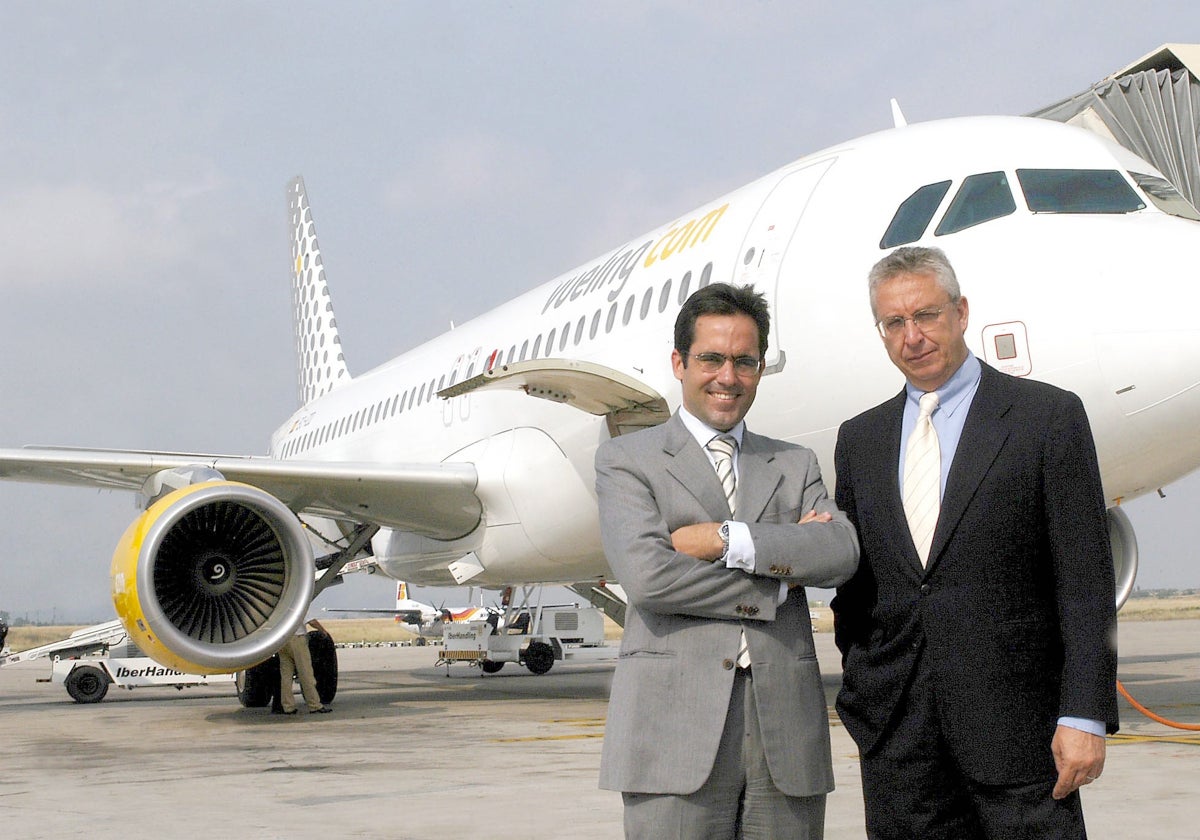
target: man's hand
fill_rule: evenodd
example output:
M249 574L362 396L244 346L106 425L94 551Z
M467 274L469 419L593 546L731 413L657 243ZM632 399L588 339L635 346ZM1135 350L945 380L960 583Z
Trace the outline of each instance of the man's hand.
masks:
M1054 799L1063 799L1084 785L1100 778L1105 763L1105 738L1063 725L1058 725L1052 743L1052 752L1059 775L1052 793Z
M671 533L672 546L677 551L704 561L716 561L724 555L725 547L718 533L722 523L708 522L683 526ZM832 515L826 512L818 513L815 509L805 513L798 521L798 525L813 522L824 523L832 520Z
M671 533L672 545L676 551L706 561L716 561L724 555L725 547L718 533L722 523L708 522L683 526Z

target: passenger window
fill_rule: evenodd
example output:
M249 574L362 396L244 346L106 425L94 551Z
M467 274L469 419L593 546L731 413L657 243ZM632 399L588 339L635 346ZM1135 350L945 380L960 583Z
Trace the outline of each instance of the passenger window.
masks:
M527 352L529 345L529 341L525 340L522 344L520 354L520 361L524 361L527 356Z
M539 354L542 340L542 336L539 334L536 338L532 350L530 359L536 360Z
M576 328L573 342L576 347L581 343L586 323L586 316L581 316L579 320Z
M645 320L648 314L653 301L653 288L647 288L644 294L640 310L640 320Z
M879 245L882 250L917 241L922 237L933 216L949 189L952 181L947 180L920 187L900 204Z
M557 328L552 328L548 335L546 346L546 355L549 356L553 353L553 347L557 331Z
M660 314L664 312L669 303L672 280L668 278L665 282L659 299L658 310Z
M935 231L936 236L948 235L1015 212L1016 207L1004 172L992 172L972 175L966 178L953 200L948 210Z
M618 307L617 303L613 302L611 306L607 317L605 329L607 333L612 331L614 325Z
M589 330L589 339L595 339L598 331L601 315L601 310L597 309L593 317Z
M1160 177L1141 173L1129 172L1138 187L1144 191L1160 210L1166 213L1190 220L1200 221L1200 212L1168 181Z
M570 337L570 331L571 325L568 321L563 328L560 335L559 348L559 353L564 352ZM580 323L580 327L582 327L582 320Z
M713 265L711 262L706 264L702 270L700 279L698 285L698 289L707 287L711 281L711 276Z
M630 295L627 300L622 319L622 325L627 326L630 322L635 302L635 296Z
M689 295L689 290L691 279L691 272L687 271L681 279L677 301L681 306L685 302Z
M1036 213L1127 213L1144 209L1146 205L1118 172L1111 170L1018 169L1016 173L1030 211Z

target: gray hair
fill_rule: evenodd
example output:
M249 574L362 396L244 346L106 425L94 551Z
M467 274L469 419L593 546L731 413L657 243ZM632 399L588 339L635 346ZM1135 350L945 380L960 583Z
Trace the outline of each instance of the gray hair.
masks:
M868 283L870 302L872 314L876 316L876 299L878 287L902 274L931 275L948 295L951 302L957 302L962 296L955 272L946 255L940 248L931 247L905 246L897 249L878 261L869 272Z

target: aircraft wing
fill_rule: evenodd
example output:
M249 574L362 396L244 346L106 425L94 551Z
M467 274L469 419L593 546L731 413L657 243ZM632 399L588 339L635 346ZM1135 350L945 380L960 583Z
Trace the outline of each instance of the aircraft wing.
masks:
M279 460L271 458L139 451L28 447L19 449L0 449L0 478L31 482L141 491L147 479L160 471L198 466L213 469L226 479L256 486L275 496L296 512L380 525L410 531L439 539L453 539L469 533L480 521L483 507L475 493L477 475L474 465L465 463L414 464Z

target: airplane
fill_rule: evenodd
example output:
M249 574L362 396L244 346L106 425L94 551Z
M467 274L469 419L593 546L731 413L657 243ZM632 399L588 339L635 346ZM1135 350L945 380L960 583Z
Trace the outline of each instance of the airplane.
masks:
M386 576L425 585L505 586L547 582L599 593L612 581L599 542L592 457L602 440L664 421L681 401L670 363L673 319L688 294L712 282L751 283L768 297L773 320L764 376L748 423L758 432L813 447L833 488L832 450L840 422L896 393L902 383L879 343L868 305L865 279L870 265L899 244L936 244L949 254L972 306L968 345L979 358L1012 375L1043 379L1080 394L1094 427L1121 602L1134 586L1137 542L1121 503L1178 479L1200 466L1200 341L1193 287L1184 274L1200 251L1200 215L1159 170L1118 144L1081 128L1024 117L971 117L905 124L896 108L898 126L816 152L647 232L372 370L352 376L345 358L305 183L297 177L287 188L292 245L292 282L300 407L272 433L265 457L46 447L0 450L0 478L133 490L146 508L120 539L112 564L112 593L119 617L143 651L163 664L192 674L239 670L270 656L303 620L311 602L351 562L368 556Z
M357 609L325 608L328 612L366 614L381 614L393 616L395 621L410 625L417 634L421 644L428 638L441 638L444 624L493 619L499 625L503 610L481 606L468 606L459 608L437 607L409 598L406 581L397 581L396 603L394 609L381 609L363 608Z

